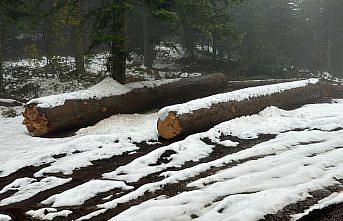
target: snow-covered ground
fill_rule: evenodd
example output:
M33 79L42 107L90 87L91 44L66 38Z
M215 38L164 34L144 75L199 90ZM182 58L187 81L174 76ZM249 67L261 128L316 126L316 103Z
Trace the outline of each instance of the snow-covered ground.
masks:
M73 170L91 165L91 161L110 158L115 155L119 155L137 150L139 148L134 144L148 140L157 140L158 138L155 126L155 121L157 117L156 113L140 115L139 114L131 115L117 115L103 121L92 127L81 129L76 136L64 138L54 138L54 139L31 137L28 133L26 129L21 123L23 119L21 116L14 118L0 118L0 130L4 131L0 135L1 144L0 153L0 177L5 177L22 168L30 166L40 166L46 164L50 165L35 173L35 177L41 177L45 173L60 172L66 174L71 174ZM55 157L61 154L67 155L61 158Z
M340 184L339 180L343 178L343 100L337 100L332 103L306 105L296 110L286 111L274 107L270 107L255 115L242 117L222 123L205 132L188 136L187 138L171 143L159 142L156 127L157 113L125 115L117 115L104 120L93 126L81 129L73 137L47 139L29 136L25 129L21 124L22 117L10 118L0 118L0 180L9 179L5 186L0 181L0 215L6 221L6 206L14 206L20 202L28 202L30 206L25 215L49 221L59 216L69 220L79 219L86 220L95 217L105 220L190 220L195 218L199 220L258 220L269 214L274 214L289 205L311 198L311 192ZM315 209L342 202L341 193L333 193L328 197L320 200L302 213L294 213L292 218L297 219ZM36 168L31 174L26 174L19 177L13 176L17 171L30 166ZM105 170L92 163L101 160L106 164L116 165ZM258 142L245 150L241 145L254 139ZM214 155L214 151L220 151L233 149L231 154ZM169 193L171 186L180 183L184 183L173 193ZM75 175L78 170L84 171L82 183ZM122 163L110 162L105 159L121 159ZM273 135L268 139L259 141L260 137L266 135ZM136 156L128 161L124 161L127 156Z

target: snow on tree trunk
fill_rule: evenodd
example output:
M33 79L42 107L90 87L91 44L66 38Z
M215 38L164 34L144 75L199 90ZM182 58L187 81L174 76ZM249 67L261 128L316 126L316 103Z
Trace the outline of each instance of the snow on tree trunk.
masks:
M202 97L221 92L226 88L227 83L223 74L215 74L195 78L166 80L146 82L136 82L125 85L120 84L111 79L107 79L87 90L40 98L32 100L27 104L23 115L25 118L23 123L32 135L37 136L44 136L74 128L79 128L93 124L112 115L122 113L131 114L162 107L168 105L185 102L197 98Z
M288 108L308 103L327 95L328 88L319 83L316 79L307 80L248 88L227 93L215 95L181 104L163 108L159 113L158 127L158 131L161 136L167 139L175 138L175 137L204 131L220 123L237 117L254 114L269 106L276 106L280 108Z

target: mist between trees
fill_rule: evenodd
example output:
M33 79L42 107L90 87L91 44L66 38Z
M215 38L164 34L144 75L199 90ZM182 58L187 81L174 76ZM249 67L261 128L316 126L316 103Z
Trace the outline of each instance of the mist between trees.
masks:
M107 53L107 70L117 82L125 83L127 60L132 59L132 54L143 59L139 65L144 64L147 70L152 70L157 57L156 47L160 46L173 48L183 54L177 59L180 69L207 72L223 72L229 75L240 75L244 76L263 75L274 77L285 72L290 75L292 71L303 69L314 71L327 71L332 74L343 75L343 1L339 0L184 0L150 0L144 1L132 0L0 0L0 87L4 88L3 69L3 62L25 58L45 59L50 68L65 63L58 59L62 56L70 56L75 58L74 69L71 73L75 78L82 78L89 56L101 53Z

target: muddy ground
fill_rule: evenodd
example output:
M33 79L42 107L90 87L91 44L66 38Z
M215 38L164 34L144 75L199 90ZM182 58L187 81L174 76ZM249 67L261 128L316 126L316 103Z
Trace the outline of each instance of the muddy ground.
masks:
M77 186L90 180L100 178L103 173L110 172L123 165L127 164L135 159L156 149L169 144L175 141L169 141L163 140L161 144L155 145L148 145L144 143L139 144L140 148L135 154L116 156L106 160L95 161L92 166L75 171L71 176L73 178L71 182L61 186L42 192L31 198L22 202L2 207L0 207L0 212L10 215L15 220L21 221L24 220L34 220L24 214L25 212L32 209L45 208L40 202L53 195ZM216 168L212 168L196 176L184 181L174 184L167 185L164 188L153 193L147 193L141 197L123 204L118 205L115 209L110 210L91 220L107 220L129 208L150 199L163 195L170 196L174 196L182 192L191 190L187 187L187 184L202 177L206 177L226 168L232 167L250 160L266 157L267 156L260 156L253 158L235 162ZM140 187L145 184L155 182L161 180L160 174L166 171L162 171L143 178L134 183L128 183L135 188L128 191L114 190L104 193L102 193L87 201L81 206L61 208L74 211L68 218L57 218L53 220L73 220L96 210L95 205L106 202L103 198L113 195L119 197ZM343 190L343 186L337 185L329 188L317 191L311 193L312 197L298 203L290 205L274 214L267 215L263 220L270 221L277 221L290 220L290 215L298 213L303 211L334 192L339 192ZM212 154L198 162L189 162L180 168L169 168L166 170L179 170L199 164L209 162L230 154L249 148L257 144L273 139L276 135L261 135L258 139L246 140L242 140L235 137L221 137L222 141L228 139L240 142L239 146L232 148L224 148L217 144ZM328 221L343 220L343 204L338 204L318 211L314 211L302 219L304 221ZM33 177L33 174L46 165L39 167L26 167L6 177L0 179L0 189L20 177ZM174 153L171 151L166 151L156 163L161 164L168 162L168 157ZM12 193L11 192L0 195L0 200L8 196ZM53 174L54 176L65 177L60 174ZM204 140L207 144L213 144L208 140ZM194 219L198 217L195 215L190 217ZM54 156L57 158L62 156Z

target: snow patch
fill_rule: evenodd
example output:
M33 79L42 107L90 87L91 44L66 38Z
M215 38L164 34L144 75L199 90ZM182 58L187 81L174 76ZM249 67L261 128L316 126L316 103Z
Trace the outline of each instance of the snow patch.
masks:
M57 209L53 208L44 208L36 210L31 210L25 213L28 215L36 219L45 220L52 220L56 218L57 217L68 217L71 213L72 215L72 211L68 210L57 211Z
M2 214L0 214L0 221L11 221L12 219L10 216Z
M194 136L188 136L185 140L178 142L172 144L165 147L158 148L150 153L138 158L130 163L124 166L119 167L116 171L109 173L103 174L103 177L109 179L124 180L127 182L136 182L140 179L150 174L154 173L159 172L168 168L175 167L180 167L189 161L198 161L203 158L207 156L211 153L214 146L212 145L208 145L199 139L199 134ZM175 152L169 157L169 163L164 163L158 164L157 162L162 155L169 151Z
M0 129L3 133L0 133L1 146L0 151L0 177L6 176L26 166L38 166L49 163L50 165L37 172L35 176L40 177L47 173L59 173L70 174L76 169L91 165L91 161L102 159L107 159L114 156L132 152L140 149L135 143L147 141L158 141L158 135L156 129L156 123L157 113L150 114L117 115L104 120L93 126L82 129L73 137L48 139L29 136L26 130L21 124L23 117L18 117L9 119L0 117ZM15 139L7 139L10 137L15 137Z
M65 179L54 177L48 177L39 181L35 180L28 180L14 181L14 185L13 183L6 187L5 188L14 190L18 191L11 196L0 201L0 206L3 206L23 201L32 197L39 193L44 191L64 184L69 182L73 179L71 178ZM25 184L27 185L22 185ZM17 186L16 188L14 187Z
M316 190L324 188L338 183L336 179L342 178L343 160L343 153L339 148L343 143L342 137L343 131L335 133L323 132L321 138L326 140L322 142L305 145L300 143L293 145L278 142L279 145L284 145L284 151L275 156L265 157L261 159L247 162L225 170L208 178L208 185L200 185L192 184L191 187L197 187L196 190L183 192L173 197L159 200L151 200L144 202L138 206L132 207L110 220L122 221L137 220L191 220L191 215L195 214L199 216L198 220L211 220L215 221L228 220L243 220L252 221L261 219L267 214L273 214L288 205L305 199L310 196L310 192ZM313 139L319 135L315 132L307 134ZM106 203L99 208L106 208L111 205ZM288 140L293 138L289 132ZM251 148L250 152L256 151L256 148ZM308 139L304 135L303 140ZM268 148L274 148L270 144Z
M316 210L320 210L329 206L337 204L343 203L343 192L339 192L341 193L334 193L327 197L321 200L316 204L312 206L303 213L292 215L292 221L295 221L300 219L308 215L313 211Z
M120 181L102 180L92 180L78 186L56 195L50 197L42 202L44 204L52 204L52 208L53 207L78 206L84 204L85 201L90 199L97 195L97 194L109 191L115 189L129 190L134 187L127 186L124 182Z

